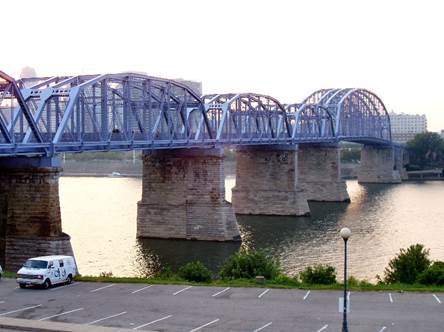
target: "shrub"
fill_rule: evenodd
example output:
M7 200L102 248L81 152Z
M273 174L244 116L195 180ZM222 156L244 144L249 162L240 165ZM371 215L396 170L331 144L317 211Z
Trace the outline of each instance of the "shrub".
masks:
M275 277L273 281L275 284L282 285L295 286L299 286L300 284L297 278L295 278L282 274L281 274L276 277Z
M425 285L430 285L443 286L444 284L444 262L442 261L436 261L430 266L422 273L420 274L418 278L418 282Z
M178 275L182 278L189 281L202 282L207 282L211 281L211 274L210 270L206 267L199 261L194 261L196 262L190 262L181 267L178 272Z
M154 274L155 279L156 278L165 279L173 279L176 277L177 277L174 273L171 267L172 266L166 265L162 267Z
M360 280L353 276L349 276L347 282L349 287L359 287L360 285Z
M113 277L113 273L111 271L107 272L106 271L102 271L101 273L100 271L99 277L107 278L112 277Z
M336 272L335 268L329 265L324 265L321 264L307 267L304 271L300 273L300 277L303 283L308 284L322 284L327 285L336 283Z
M415 244L406 249L402 248L397 256L391 260L385 270L385 283L402 283L413 284L421 273L425 271L430 265L429 254L429 250L424 248L423 244Z
M277 260L267 257L264 252L259 251L251 252L241 251L230 256L224 263L220 272L221 279L240 279L242 278L251 279L257 276L263 276L268 280L274 280L281 272L279 263Z

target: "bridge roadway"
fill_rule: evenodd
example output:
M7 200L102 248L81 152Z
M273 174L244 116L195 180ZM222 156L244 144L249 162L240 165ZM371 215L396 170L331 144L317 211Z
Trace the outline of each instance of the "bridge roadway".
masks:
M13 279L5 279L0 282L0 324L2 317L27 319L37 321L64 322L126 328L136 330L149 330L171 332L220 331L246 332L251 331L299 331L303 332L340 331L342 315L338 311L339 291L301 290L297 289L235 288L170 285L123 284L76 282L71 285L52 288L48 290L34 289L18 289ZM352 292L350 296L351 310L349 317L350 330L354 332L437 332L443 330L444 318L444 294L418 293Z

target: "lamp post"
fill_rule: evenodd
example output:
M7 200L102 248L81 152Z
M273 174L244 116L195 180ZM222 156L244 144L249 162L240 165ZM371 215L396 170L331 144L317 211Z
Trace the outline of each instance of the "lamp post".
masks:
M343 317L342 332L348 332L347 311L347 241L351 235L351 230L348 228L342 228L340 232L340 235L344 241L344 280L343 301Z

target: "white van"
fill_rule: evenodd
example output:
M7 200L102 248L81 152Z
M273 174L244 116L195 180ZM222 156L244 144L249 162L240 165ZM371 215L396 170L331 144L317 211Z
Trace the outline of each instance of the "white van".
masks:
M77 269L74 258L71 256L66 256L59 255L55 256L46 256L31 258L27 260L23 266L17 273L17 282L22 289L29 285L40 285L47 289L52 285L62 283L71 283L73 278L77 275Z

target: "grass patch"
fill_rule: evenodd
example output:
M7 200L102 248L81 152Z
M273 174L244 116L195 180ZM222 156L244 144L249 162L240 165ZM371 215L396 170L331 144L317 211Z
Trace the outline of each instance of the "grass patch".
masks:
M16 272L7 271L3 271L3 272L2 276L6 278L15 278L16 276Z
M306 284L299 282L297 279L282 275L273 280L266 280L264 284L259 284L251 279L240 279L226 280L218 279L207 282L193 282L184 280L176 276L165 278L155 277L151 278L133 277L99 276L83 276L79 275L73 279L78 282L96 282L146 284L169 285L187 285L200 286L223 287L263 288L317 290L342 290L344 285L337 283L328 285ZM373 284L366 281L360 281L356 282L356 279L351 277L351 282L348 289L352 291L383 291L406 292L439 292L444 293L444 286L429 286L418 284L382 284L384 283ZM15 278L17 273L4 270L3 278Z
M160 284L192 285L197 286L231 287L262 288L293 289L328 290L342 290L344 285L337 283L327 285L309 284L299 283L296 279L287 277L277 279L260 284L251 279L215 280L208 282L193 282L184 280L177 277L167 278L148 278L126 277L107 277L85 276L76 276L74 280L82 282L99 282L122 283ZM352 284L348 289L352 291L391 291L402 292L406 291L413 292L444 292L444 286L428 286L417 284L374 284L362 281L357 284Z

